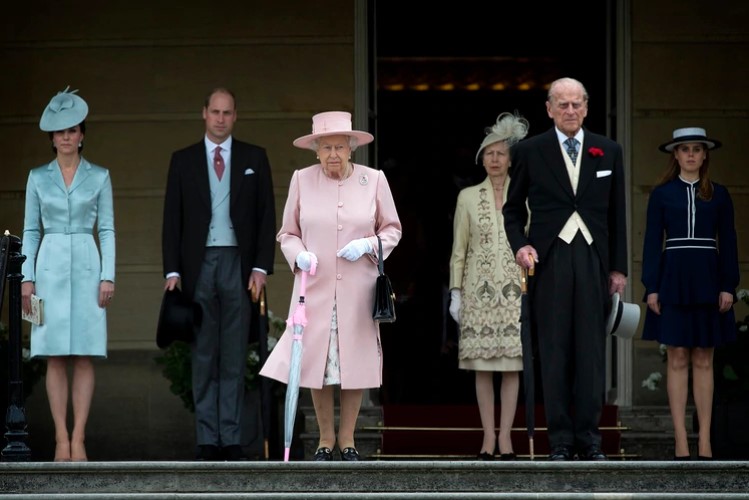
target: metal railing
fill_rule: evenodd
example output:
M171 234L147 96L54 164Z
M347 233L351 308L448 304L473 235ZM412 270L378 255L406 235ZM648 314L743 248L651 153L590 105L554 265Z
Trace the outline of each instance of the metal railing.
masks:
M4 462L14 462L29 461L31 457L31 451L26 443L28 438L21 366L21 281L23 277L21 267L26 258L21 252L21 240L16 236L12 235L6 230L0 242L0 312L2 311L6 278L8 282L8 294L9 300L8 321L8 398L5 419L6 431L4 435L7 444L0 453L0 460Z

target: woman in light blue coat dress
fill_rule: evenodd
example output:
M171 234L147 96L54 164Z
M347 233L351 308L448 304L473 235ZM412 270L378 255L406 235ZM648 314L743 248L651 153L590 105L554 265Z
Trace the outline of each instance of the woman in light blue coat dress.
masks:
M41 130L48 132L56 158L48 164L32 169L28 176L22 251L27 257L23 265L22 306L27 313L31 307L31 295L35 294L44 300L44 315L42 324L31 326L31 356L47 359L46 388L55 428L55 461L86 461L85 430L94 388L94 370L92 358L105 358L107 343L106 309L114 294L115 241L112 187L108 170L91 163L80 155L83 145L88 107L83 99L67 89L53 97L43 114L40 123ZM72 434L67 427L68 393L71 397L74 416ZM72 381L68 381L68 363L73 365ZM98 237L101 254L94 238L94 230Z

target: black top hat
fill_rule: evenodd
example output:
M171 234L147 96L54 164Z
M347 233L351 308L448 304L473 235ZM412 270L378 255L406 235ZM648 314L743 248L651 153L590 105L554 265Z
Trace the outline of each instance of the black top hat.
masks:
M199 327L202 321L202 310L199 305L188 298L179 288L176 287L172 290L166 290L163 298L158 322L156 342L159 348L165 349L174 341L192 342L195 337L195 328Z

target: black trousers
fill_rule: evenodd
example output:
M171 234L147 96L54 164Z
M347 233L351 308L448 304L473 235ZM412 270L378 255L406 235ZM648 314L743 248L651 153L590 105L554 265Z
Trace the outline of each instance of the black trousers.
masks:
M551 448L566 446L581 449L601 445L601 436L598 428L604 400L605 382L605 301L608 294L608 279L594 245L588 245L579 231L570 244L557 238L545 261L538 263L534 280L533 313L536 322L540 364L549 441Z

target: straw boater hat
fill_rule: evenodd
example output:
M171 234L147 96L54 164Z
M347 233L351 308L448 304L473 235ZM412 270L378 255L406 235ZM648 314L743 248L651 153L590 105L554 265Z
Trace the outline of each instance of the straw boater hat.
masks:
M681 128L673 130L673 136L672 140L659 146L659 149L663 152L670 153L676 145L687 143L702 143L706 145L708 150L716 149L721 146L721 142L718 140L707 138L705 128L692 127L688 128Z
M631 339L636 332L639 325L641 311L639 304L627 303L622 300L618 292L611 297L612 304L610 312L607 319L606 328L607 335L612 334L624 339Z
M60 92L52 98L42 114L39 126L42 131L51 132L63 130L73 127L83 122L88 113L88 105L82 98L75 94L78 90L69 91L69 85L64 91Z
M476 154L475 163L479 165L479 158L484 148L494 143L502 141L507 141L509 146L511 147L522 139L527 135L529 124L526 119L518 115L507 112L504 112L499 115L494 125L485 129L486 136L482 142Z
M313 120L312 133L298 138L293 141L293 145L302 149L312 149L313 142L320 137L336 135L343 135L355 137L358 142L357 146L361 146L372 142L374 139L373 135L365 131L352 130L351 114L348 112L334 111L319 113L313 116Z

